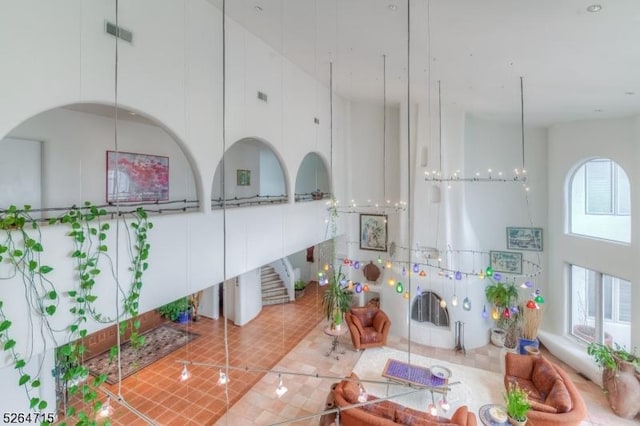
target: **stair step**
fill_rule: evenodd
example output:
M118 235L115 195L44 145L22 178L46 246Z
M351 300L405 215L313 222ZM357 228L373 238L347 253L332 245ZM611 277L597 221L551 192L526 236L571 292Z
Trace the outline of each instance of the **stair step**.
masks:
M262 304L263 306L272 305L278 304L287 303L290 301L288 297L284 296L279 296L281 297L267 298L268 299L263 298L262 300Z
M280 287L284 287L284 285L282 281L280 280L275 280L271 281L263 282L261 286L262 286L263 289L266 288Z
M279 289L272 289L267 291L263 291L262 293L262 297L269 297L278 296L282 295L283 296L287 295L286 289L282 288L277 288Z
M262 275L261 278L262 281L267 281L274 278L279 279L281 279L280 278L279 274L275 273L271 273L271 274Z

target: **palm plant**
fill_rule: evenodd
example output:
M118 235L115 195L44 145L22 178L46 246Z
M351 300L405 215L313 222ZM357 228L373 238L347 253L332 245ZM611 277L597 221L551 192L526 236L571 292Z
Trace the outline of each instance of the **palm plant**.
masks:
M332 275L329 280L328 286L323 296L323 305L326 319L333 322L333 324L339 324L342 322L344 314L349 308L352 294L349 290L343 287L341 283L345 278L345 276L342 272L342 268L341 267Z

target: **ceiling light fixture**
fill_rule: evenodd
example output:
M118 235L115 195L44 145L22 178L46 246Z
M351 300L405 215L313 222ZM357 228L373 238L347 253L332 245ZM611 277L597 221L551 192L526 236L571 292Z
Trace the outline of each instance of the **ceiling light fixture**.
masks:
M589 6L585 9L589 12L594 13L599 12L602 10L602 6L599 4L594 4Z
M260 6L259 5L255 5L254 8L257 12L262 12L263 10L264 9Z
M191 376L191 374L188 370L186 364L184 364L183 369L180 376L180 381L184 382L184 381L188 380Z
M389 4L388 7L388 9L392 11L396 11L397 9L397 5L393 4Z
M228 383L229 383L229 379L227 375L220 368L219 373L219 377L217 383L219 385L224 385Z
M112 407L110 403L111 397L109 396L98 412L96 417L101 419L104 418L110 417L112 416L114 412L114 408Z
M276 394L278 397L282 397L288 390L288 389L285 385L284 387L282 376L283 375L279 374L279 382L278 386L276 390Z
M635 93L634 91L633 91L627 91L623 94L631 96L636 94Z

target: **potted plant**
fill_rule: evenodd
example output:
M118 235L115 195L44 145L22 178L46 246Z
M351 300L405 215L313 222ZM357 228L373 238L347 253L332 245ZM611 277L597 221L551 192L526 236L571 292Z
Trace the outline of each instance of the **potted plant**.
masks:
M304 291L307 284L304 280L299 279L294 282L295 299L296 298L297 299L303 296L304 295Z
M344 314L349 308L352 294L347 288L343 287L342 283L345 279L340 266L339 270L330 277L328 285L323 296L323 305L326 319L331 322L331 329L342 323Z
M610 405L615 414L621 417L628 418L634 418L640 411L640 380L638 377L638 372L640 368L640 359L634 352L629 352L623 347L617 344L613 347L593 342L587 348L587 352L603 370L602 382Z
M514 383L510 383L506 391L503 395L507 413L510 423L515 426L524 426L527 421L527 414L531 407L527 392Z
M496 322L496 328L491 329L491 341L495 346L503 347L506 334L506 329L512 321L510 317L503 314L504 310L509 308L514 305L518 298L518 290L514 284L506 284L501 282L497 282L489 278L492 283L485 288L485 295L488 301L493 307L492 317Z
M524 355L528 353L526 347L538 348L540 346L537 337L538 330L542 320L543 312L543 307L532 303L530 301L525 305L520 307L520 314L522 323L521 336L519 340L519 353Z
M189 318L189 311L190 305L187 297L185 296L160 307L158 310L159 313L172 321L183 323L187 322Z

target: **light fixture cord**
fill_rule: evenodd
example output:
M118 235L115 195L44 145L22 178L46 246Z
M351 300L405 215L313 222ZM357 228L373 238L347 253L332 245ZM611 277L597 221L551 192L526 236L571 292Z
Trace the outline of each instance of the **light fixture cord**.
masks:
M386 193L386 54L383 54L383 150L382 154L383 168L383 198L382 203L385 203L387 198Z
M411 37L410 12L411 0L407 0L407 218L408 240L408 248L412 247L412 228L411 175L411 136L410 132L411 126L411 93L410 89L411 75L410 69L411 63L410 58ZM408 249L408 261L409 271L407 275L408 287L409 298L407 300L407 314L409 326L408 329L408 363L411 364L411 324L410 320L411 286L411 264L412 252Z
M220 313L224 322L225 373L229 378L229 351L228 328L226 312L228 309L227 302L228 302L226 286L227 270L227 263L226 210L227 206L226 197L226 180L225 176L226 168L226 0L222 0L222 127L222 144L223 150L221 168L222 204L223 240L223 280L222 284L223 292L223 312ZM228 387L229 379L225 384L224 390L226 409L225 424L228 425L228 414L230 406Z
M520 83L521 113L521 139L522 169L525 170L525 145L524 122L524 101L523 82L523 78L521 75L520 79Z

